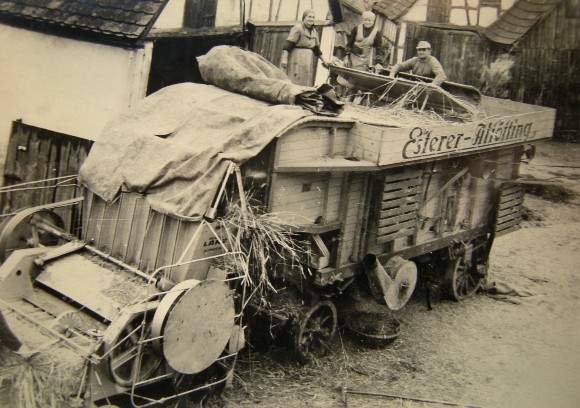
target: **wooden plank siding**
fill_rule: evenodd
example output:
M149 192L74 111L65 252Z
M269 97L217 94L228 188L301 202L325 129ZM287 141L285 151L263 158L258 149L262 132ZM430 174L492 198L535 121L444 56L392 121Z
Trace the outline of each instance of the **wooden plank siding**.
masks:
M518 228L522 218L524 194L522 185L506 183L501 188L498 200L497 215L495 226L495 232L496 236L504 235Z
M282 48L293 24L286 25L262 26L256 26L250 25L250 38L249 49L254 52L262 56L276 66L280 67L280 61L282 53Z
M479 89L481 85L481 75L483 68L489 65L500 51L492 49L487 41L476 30L447 25L430 25L426 23L419 23L409 22L407 26L406 38L405 42L406 46L403 61L416 55L416 44L421 40L428 40L431 44L433 49L432 53L441 63L449 80L455 82L474 86Z
M0 195L0 203L3 214L10 214L21 209L65 200L79 196L80 192L75 177L82 163L86 157L92 145L91 141L25 124L19 121L13 122L11 135L9 140L3 180L5 188L18 184L46 180L42 182L14 188L22 188L22 191L4 192ZM79 212L70 207L54 210L63 220L67 230L76 232L79 227L77 217ZM67 177L63 179L56 178Z
M580 44L580 16L577 10L577 3L570 1L562 1L555 8L536 23L520 38L507 45L491 43L492 52L496 54L508 52L516 57L512 75L513 79L508 97L514 100L541 105L557 109L556 125L554 137L567 140L580 141L580 116L576 113L580 111Z
M141 270L150 273L161 267L184 261L204 258L216 254L216 245L209 243L213 236L209 229L204 229L203 233L195 235L200 227L200 222L181 220L151 209L142 195L123 191L116 199L109 203L87 190L85 195L84 210L84 241L116 259ZM209 261L203 261L164 270L162 274L178 280L191 279L204 279L209 267ZM188 247L192 239L197 236L197 239Z
M339 134L330 127L305 127L292 131L279 140L280 148L277 158L276 165L285 165L298 159L302 160L308 157L314 158L329 155L331 149L340 154L344 148L346 136L345 131ZM336 143L336 147L332 146L331 140Z
M276 184L273 186L272 199L269 212L280 213L286 218L291 218L293 223L300 224L312 224L319 217L325 217L325 212L324 203L325 193L329 186L329 173L293 174L278 173L276 180ZM326 201L329 203L337 197L334 196ZM333 194L338 193L336 186L333 190Z

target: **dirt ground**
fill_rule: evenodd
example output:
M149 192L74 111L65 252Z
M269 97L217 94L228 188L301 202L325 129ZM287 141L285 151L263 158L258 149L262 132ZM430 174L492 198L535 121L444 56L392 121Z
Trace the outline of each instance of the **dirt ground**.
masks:
M237 362L233 385L215 396L183 405L194 407L225 408L254 407L346 407L340 390L404 396L426 400L447 402L462 406L508 408L580 407L580 290L579 264L580 259L580 145L547 142L539 143L537 157L528 165L522 165L522 177L557 181L561 187L530 187L525 199L526 217L523 228L496 240L491 255L491 280L508 285L526 296L493 297L483 293L460 303L435 298L432 311L427 309L423 291L419 290L408 305L396 315L401 324L401 334L388 348L366 349L355 344L345 335L338 335L334 342L332 354L304 367L296 363L287 349L273 347L267 351L245 351ZM449 405L378 396L346 394L348 407L444 407ZM0 407L10 408L5 397L0 399Z
M308 366L301 366L291 360L286 350L274 348L265 353L246 352L238 362L233 387L208 400L197 402L194 406L221 407L345 407L340 389L381 394L400 395L419 399L453 403L462 406L513 408L580 407L580 275L580 145L545 142L537 144L538 151L531 163L522 165L522 177L559 182L560 188L530 188L525 200L527 219L520 230L496 239L492 250L490 275L493 281L507 284L524 296L493 297L483 293L460 303L440 299L433 303L433 310L427 310L423 293L418 293L397 317L402 323L401 335L391 346L383 349L364 349L354 344L344 335L337 338L334 345L334 353ZM347 394L347 405L353 407L443 407L448 405L377 396Z

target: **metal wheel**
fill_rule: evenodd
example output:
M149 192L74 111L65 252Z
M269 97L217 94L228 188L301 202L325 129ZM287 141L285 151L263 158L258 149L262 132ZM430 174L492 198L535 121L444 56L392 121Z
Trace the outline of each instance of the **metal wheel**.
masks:
M151 377L159 367L163 360L161 356L151 347L150 343L142 344L139 355L139 345L140 341L146 339L149 335L150 330L148 320L143 339L141 339L142 328L141 326L144 322L143 316L137 316L130 321L120 332L116 339L108 349L111 350L108 359L108 363L111 376L116 383L124 387L130 387L135 382L142 381Z
M0 261L4 261L14 250L28 248L43 246L53 246L58 244L58 238L30 224L31 217L36 217L60 229L64 229L64 223L60 217L54 212L47 210L41 210L30 214L24 211L13 216L3 221L0 225Z
M445 286L448 290L448 293L452 299L459 301L463 300L475 294L480 287L483 279L487 274L487 260L485 256L485 245L484 243L475 248L473 244L467 245L462 248L454 259L451 259L446 271L445 278Z
M337 324L337 314L336 309L333 303L329 301L323 301L310 308L299 322L295 340L295 348L299 361L304 364L308 363L325 355L329 349L328 343L332 338L336 332Z

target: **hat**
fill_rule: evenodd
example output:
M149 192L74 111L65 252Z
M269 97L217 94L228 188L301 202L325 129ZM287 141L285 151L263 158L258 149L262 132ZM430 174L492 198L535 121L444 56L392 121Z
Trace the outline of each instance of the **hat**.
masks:
M431 46L429 42L425 41L420 41L417 46L416 48L419 49L431 49Z

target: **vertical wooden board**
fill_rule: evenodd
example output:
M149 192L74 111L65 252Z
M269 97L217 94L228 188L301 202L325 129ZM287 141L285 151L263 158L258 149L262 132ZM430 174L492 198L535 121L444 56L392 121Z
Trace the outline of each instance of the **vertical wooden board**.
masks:
M206 279L211 260L209 258L223 253L223 248L209 227L204 223L189 221L182 221L179 229L177 241L179 243L174 253L174 263L178 263L181 258L181 262L194 261L181 267L172 268L171 273L171 281L180 281L186 279L193 279L202 280ZM213 222L212 227L219 234L219 225Z
M68 145L68 142L61 137L57 136L55 133L53 138L49 136L48 143L49 141L49 151L47 157L47 165L46 178L50 179L55 178L60 176L60 146L64 145ZM56 197L56 188L52 196ZM52 202L55 202L54 198Z
M156 263L161 236L165 221L165 216L157 211L152 210L149 222L145 233L141 261L138 268L147 272L153 272L156 268Z
M6 154L6 158L4 170L5 181L9 178L15 178L17 173L17 159L19 151L18 147L19 141L22 137L21 124L20 122L12 122L12 127L8 145Z
M471 220L471 225L473 228L481 226L487 225L489 218L494 207L494 202L493 204L491 194L492 182L488 180L474 178L472 217Z
M28 170L29 160L31 161L30 146L31 133L31 128L20 123L18 123L17 129L14 140L13 139L14 145L13 149L16 151L13 176L16 182L22 182L30 179Z
M342 175L339 173L331 173L329 183L328 200L326 210L326 221L334 221L338 220L339 214L340 204L340 200L342 189Z
M4 183L7 185L17 184L27 180L27 170L29 155L28 149L30 134L30 129L19 122L13 122L13 128L8 147L4 179ZM2 213L10 213L26 207L26 195L21 192L2 193Z
M362 176L362 186L360 200L358 207L357 222L355 228L355 232L353 253L353 257L357 262L362 259L365 253L367 239L366 239L368 218L370 210L370 202L372 194L372 178L369 174Z
M172 262L173 264L184 261L188 261L192 259L192 251L197 244L193 242L193 247L189 246L192 239L200 226L200 222L192 222L180 221L175 244L174 255ZM172 268L170 272L172 281L179 282L191 278L196 268L196 264L189 264Z
M165 221L159 246L156 264L156 268L172 264L177 243L177 236L178 236L180 221L165 214Z
M85 241L85 242L89 242L88 234L90 222L90 214L92 210L92 207L94 199L94 195L88 188L84 188L84 199L82 205L82 214L81 227L82 231L81 235L81 239Z
M441 200L434 196L445 183L442 174L434 173L430 176L424 176L424 183L423 190L425 195L425 199L420 210L418 211L419 217L419 228L429 236L432 228L436 225L441 211Z
M140 266L145 237L150 215L152 212L149 205L143 196L137 195L135 202L135 208L132 221L126 258L128 263L136 267Z
M469 229L471 224L471 215L473 200L473 177L468 176L463 178L462 184L457 196L457 213L453 230Z
M45 164L43 167L38 159L41 151L41 144L42 142L39 137L37 129L32 129L29 145L29 159L28 174L26 180L29 181L43 180L45 173ZM35 203L38 203L41 197L41 190L33 190L28 192L26 200L26 206L34 206ZM36 187L41 185L39 184L34 186Z
M109 254L111 253L115 237L115 233L117 228L120 205L120 196L117 196L114 200L106 205L99 234L97 246L100 250Z
M117 230L115 234L115 239L111 251L112 255L116 258L125 262L127 253L130 234L131 234L132 226L136 205L138 195L130 193L121 193L120 198L120 207L118 215L118 221Z
M347 206L345 213L345 218L343 222L343 238L341 251L341 255L339 261L340 265L350 262L350 259L353 254L353 249L355 248L354 241L356 234L356 229L358 225L358 216L362 202L362 196L361 198L362 188L363 176L359 175L353 175L348 186L348 198L345 203Z
M98 245L100 233L102 229L102 223L103 223L106 205L106 202L95 194L92 194L92 202L90 205L90 211L87 216L87 225L86 232L85 241L91 245Z
M37 168L35 179L38 180L46 180L48 176L49 164L49 157L51 146L51 131L48 135L38 132L39 150L36 158ZM44 187L36 191L37 194L33 203L33 205L40 205L52 202L52 194L54 190L49 186L54 185L55 182L45 182L35 185L38 187Z
M64 141L59 144L53 144L51 154L51 158L50 163L54 162L56 171L55 177L63 177L68 176L67 168L68 166L68 157L70 153L71 145L71 141ZM72 197L70 190L67 188L63 188L57 187L55 194L55 201L67 199Z

